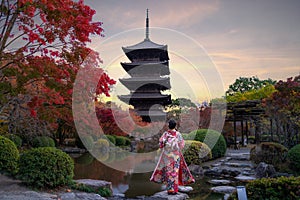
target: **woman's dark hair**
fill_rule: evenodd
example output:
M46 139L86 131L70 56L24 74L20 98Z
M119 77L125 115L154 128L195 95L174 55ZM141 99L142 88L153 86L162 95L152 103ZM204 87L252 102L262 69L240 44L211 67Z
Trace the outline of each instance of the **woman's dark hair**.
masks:
M174 129L176 127L176 123L175 120L171 120L173 119L169 120L169 126L168 124L169 129Z

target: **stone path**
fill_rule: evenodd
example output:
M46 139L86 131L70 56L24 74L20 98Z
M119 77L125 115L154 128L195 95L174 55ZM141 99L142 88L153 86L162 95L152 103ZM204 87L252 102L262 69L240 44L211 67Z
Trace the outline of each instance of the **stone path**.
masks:
M256 179L255 174L254 164L250 160L250 148L242 148L238 150L228 149L225 157L212 162L204 163L203 167L204 169L204 174L212 179L208 182L214 186L210 189L217 193L221 193L228 197L232 192L236 191L236 186L244 183L241 182L247 182Z

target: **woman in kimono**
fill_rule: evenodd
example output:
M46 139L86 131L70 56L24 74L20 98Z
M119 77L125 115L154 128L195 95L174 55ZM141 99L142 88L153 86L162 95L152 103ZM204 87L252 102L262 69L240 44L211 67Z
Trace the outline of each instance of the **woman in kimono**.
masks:
M162 152L160 156L159 161L150 179L152 181L158 183L163 183L167 185L167 191L169 195L177 194L179 185L185 185L191 183L195 181L193 177L188 168L181 151L184 146L184 141L181 134L175 130L176 124L175 120L169 120L169 130L163 133L163 134L159 140L160 148L162 148Z

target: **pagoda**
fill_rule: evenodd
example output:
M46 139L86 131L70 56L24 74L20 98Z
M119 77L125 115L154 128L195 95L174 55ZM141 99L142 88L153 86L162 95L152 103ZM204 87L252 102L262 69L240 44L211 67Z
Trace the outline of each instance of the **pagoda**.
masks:
M124 86L129 89L130 93L131 94L118 96L120 100L134 107L134 111L146 122L166 120L166 113L163 111L165 106L171 104L171 95L162 94L161 91L169 90L171 88L170 83L169 57L168 56L167 45L162 45L152 42L149 37L149 25L148 10L147 8L146 23L146 33L145 39L141 42L132 46L122 47L123 51L131 62L120 62L123 68L130 76L130 78L123 78L119 79Z

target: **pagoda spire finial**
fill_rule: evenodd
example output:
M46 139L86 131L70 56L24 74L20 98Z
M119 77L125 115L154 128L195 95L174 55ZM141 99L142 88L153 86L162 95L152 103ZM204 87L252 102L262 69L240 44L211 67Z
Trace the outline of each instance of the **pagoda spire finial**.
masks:
M149 40L149 20L148 13L148 9L147 7L146 14L146 38L144 39Z

